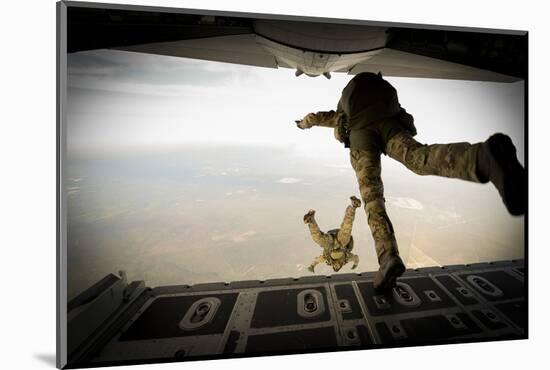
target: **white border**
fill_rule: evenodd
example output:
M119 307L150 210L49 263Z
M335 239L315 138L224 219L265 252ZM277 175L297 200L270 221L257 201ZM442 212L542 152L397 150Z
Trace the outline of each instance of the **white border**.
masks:
M55 2L51 0L30 0L23 2L7 2L4 6L2 28L3 41L2 66L3 73L2 136L2 212L2 277L4 354L1 361L5 368L53 368L55 349L55 110ZM484 1L394 1L390 2L341 0L329 2L311 1L277 1L167 0L111 0L116 3L297 15L339 18L526 30L530 31L529 97L530 235L530 340L524 341L500 342L301 355L124 367L134 369L240 369L296 367L322 369L349 367L362 368L463 369L467 367L479 368L516 369L539 363L544 367L549 330L546 312L549 306L546 262L550 261L548 237L548 164L549 116L547 112L549 83L548 30L547 12L542 1L534 6L528 2Z

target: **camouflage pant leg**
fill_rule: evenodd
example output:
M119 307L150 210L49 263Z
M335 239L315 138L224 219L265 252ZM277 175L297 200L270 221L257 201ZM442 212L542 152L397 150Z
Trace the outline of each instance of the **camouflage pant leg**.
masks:
M346 209L344 217L341 226L337 235L337 239L341 246L346 246L350 241L352 230L352 228L355 216L355 207L349 205Z
M381 178L381 173L380 152L352 149L350 153L352 167L355 170L368 221L369 226L375 243L376 252L378 257L386 250L391 250L397 253L397 245L392 224L387 214L385 206L385 200L383 196L383 184Z
M313 222L311 222L307 224L309 228L311 235L312 238L314 242L323 248L329 248L332 244L332 237L321 231L318 225L314 219Z
M385 149L387 154L392 158L402 163L410 170L420 175L434 175L452 178L456 178L476 182L480 182L476 174L476 158L481 144L472 144L464 142L460 143L424 145L418 142L406 132L400 132L392 137L386 145Z

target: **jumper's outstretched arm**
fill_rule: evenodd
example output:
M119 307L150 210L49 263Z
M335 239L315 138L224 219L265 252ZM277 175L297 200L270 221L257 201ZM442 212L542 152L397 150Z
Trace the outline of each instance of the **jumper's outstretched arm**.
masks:
M337 235L338 242L343 246L346 246L350 241L354 219L355 217L355 209L361 206L361 200L354 196L350 197L352 204L347 207L346 209L344 218L341 224L340 229Z
M322 111L315 113L310 113L305 116L302 120L296 121L297 127L303 129L307 129L316 126L329 127L333 128L337 127L339 118L339 114L333 110L328 111Z
M322 232L319 227L315 219L315 210L309 210L309 212L305 214L303 218L305 223L307 224L314 242L324 249L329 247L332 243L332 237L329 235ZM314 272L314 269L317 264L322 263L326 261L322 254L314 259L312 263L308 268L309 272Z
M304 222L308 225L312 239L317 244L322 248L326 248L330 246L332 242L331 236L321 231L314 217L315 211L311 210L304 216Z

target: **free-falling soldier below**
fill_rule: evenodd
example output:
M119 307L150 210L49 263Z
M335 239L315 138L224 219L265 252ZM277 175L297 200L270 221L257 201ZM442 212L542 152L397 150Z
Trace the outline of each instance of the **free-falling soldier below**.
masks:
M383 79L380 73L360 73L350 80L342 92L336 111L326 111L308 114L301 120L296 122L299 128L306 129L316 126L333 127L337 139L350 149L351 164L356 174L368 221L374 241L379 264L379 268L374 280L374 287L378 290L385 290L395 286L396 278L403 274L405 267L400 257L393 227L386 211L381 174L380 157L382 153L400 162L410 170L419 175L433 175L459 179L481 183L491 182L497 189L508 211L513 215L524 215L527 199L526 172L517 159L515 146L507 135L498 133L491 136L486 142L472 144L464 142L459 143L426 145L418 142L413 138L416 133L413 117L400 106L396 91L390 83Z
M332 267L335 272L339 271L343 266L349 262L353 262L352 269L356 268L359 262L359 257L351 252L353 248L353 238L351 234L355 215L355 210L361 205L361 201L356 196L351 196L351 204L346 209L344 217L340 229L336 229L330 230L326 233L321 231L314 217L316 211L310 210L304 217L304 222L308 225L313 241L323 248L323 253L314 259L312 263L308 268L309 271L314 272L314 269L317 264L324 263Z

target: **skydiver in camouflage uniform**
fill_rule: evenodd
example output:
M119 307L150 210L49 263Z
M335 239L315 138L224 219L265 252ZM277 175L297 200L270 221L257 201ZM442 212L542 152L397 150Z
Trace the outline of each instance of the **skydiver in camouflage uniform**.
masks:
M315 258L312 263L308 268L309 272L314 272L315 266L320 263L325 263L333 268L335 272L339 271L343 266L349 262L353 262L352 270L356 268L359 262L359 257L351 252L353 248L352 228L355 216L355 209L361 206L361 200L354 196L351 196L351 204L346 209L344 218L341 225L340 229L329 230L327 233L323 233L320 229L314 217L316 211L310 210L304 217L304 222L308 225L313 241L323 248L323 254Z
M499 192L508 211L513 215L524 215L527 199L527 183L525 170L517 160L516 149L509 136L498 133L493 135L485 142L472 144L464 142L459 143L426 145L418 142L413 138L416 134L413 117L400 106L396 91L380 74L368 73L360 73L353 78L343 90L336 111L309 113L302 120L296 121L298 128L305 129L315 126L334 127L335 138L350 148L351 165L355 171L368 220L374 241L379 264L379 269L374 280L374 287L378 290L385 290L395 286L396 278L403 274L405 267L399 255L398 248L392 224L386 212L381 173L380 157L382 153L402 163L410 170L419 175L434 175L482 183L492 182Z

